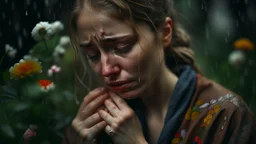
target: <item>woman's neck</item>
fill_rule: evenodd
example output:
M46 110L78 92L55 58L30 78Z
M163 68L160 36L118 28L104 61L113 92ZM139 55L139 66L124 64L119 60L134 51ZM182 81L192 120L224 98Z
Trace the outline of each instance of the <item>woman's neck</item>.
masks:
M141 98L148 116L156 116L156 114L159 118L164 119L167 112L169 102L170 98L173 93L174 88L178 80L178 77L173 73L165 66L164 66L161 71L158 78L155 79L150 86L150 87L147 88L148 90L144 96L142 97Z

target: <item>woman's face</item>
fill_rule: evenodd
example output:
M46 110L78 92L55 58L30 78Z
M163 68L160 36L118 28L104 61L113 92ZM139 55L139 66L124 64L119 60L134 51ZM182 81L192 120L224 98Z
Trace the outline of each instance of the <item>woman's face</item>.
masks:
M108 87L110 89L120 94L123 98L128 99L134 98L139 96L143 96L146 88L153 88L152 82L156 78L162 64L163 58L163 49L161 43L157 43L154 34L146 24L136 24L136 28L138 32L137 36L130 26L126 23L110 17L109 16L91 9L87 9L82 11L78 17L77 28L81 51L86 55L92 68L104 81Z

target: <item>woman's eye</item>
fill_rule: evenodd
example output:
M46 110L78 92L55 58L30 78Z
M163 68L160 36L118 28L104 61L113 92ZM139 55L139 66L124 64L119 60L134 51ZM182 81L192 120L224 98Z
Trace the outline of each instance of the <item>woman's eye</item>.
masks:
M92 61L96 61L100 58L100 54L98 53L90 54L92 53L88 54L90 53L85 54L87 55L88 59Z
M116 52L121 53L125 53L130 51L132 47L132 45L128 44L126 45L125 45L115 46L117 47L113 50Z

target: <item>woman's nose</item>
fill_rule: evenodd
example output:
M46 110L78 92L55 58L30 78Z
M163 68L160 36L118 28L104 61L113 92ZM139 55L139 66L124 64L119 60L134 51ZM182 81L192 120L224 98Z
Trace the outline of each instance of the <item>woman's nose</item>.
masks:
M106 55L102 55L101 60L101 64L102 68L101 66L102 75L105 77L107 77L119 74L120 72L120 68L117 63L117 62L114 57L115 56L110 55L112 54L108 54Z

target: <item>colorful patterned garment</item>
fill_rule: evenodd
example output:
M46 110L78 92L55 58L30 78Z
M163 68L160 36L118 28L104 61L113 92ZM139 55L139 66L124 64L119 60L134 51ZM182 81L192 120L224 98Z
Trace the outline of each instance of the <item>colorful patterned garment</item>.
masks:
M181 66L179 70L176 74L178 75L179 79L176 85L172 96L171 97L163 129L158 139L157 144L256 144L256 118L245 103L239 96L216 83L207 79L203 76L197 73L189 66ZM140 120L146 140L148 139L148 131L146 118L142 103L139 99L131 100L126 102L133 108ZM80 143L79 138L71 128L69 128L65 134L64 144L73 144ZM108 137L104 133L100 143L105 144L111 143Z

